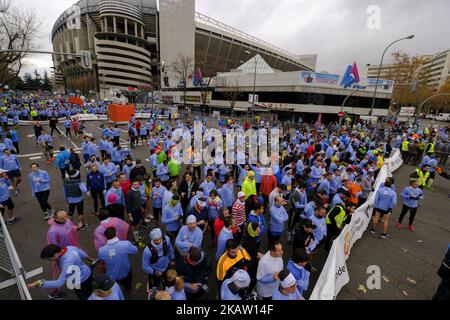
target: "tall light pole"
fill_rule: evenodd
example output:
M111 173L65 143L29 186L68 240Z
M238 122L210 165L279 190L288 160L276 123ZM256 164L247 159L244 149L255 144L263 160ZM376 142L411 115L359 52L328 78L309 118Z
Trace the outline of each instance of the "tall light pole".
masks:
M396 40L387 46L382 55L380 65L379 65L377 77L375 87L370 114L371 118L373 115L373 113L375 102L378 86L379 80L381 73L382 66L384 58L384 56L388 49L394 44L400 41L414 38L414 35L409 35L411 36L406 37Z
M254 111L255 101L256 83L257 65L257 56L255 53L254 62L255 66L254 71L253 88L252 102L252 106L251 111L252 109L252 115ZM249 55L251 52L247 50L244 52L247 53Z

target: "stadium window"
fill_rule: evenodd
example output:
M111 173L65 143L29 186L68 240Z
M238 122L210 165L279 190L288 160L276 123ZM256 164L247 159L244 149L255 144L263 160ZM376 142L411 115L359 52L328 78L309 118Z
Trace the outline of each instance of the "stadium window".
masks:
M124 19L119 17L116 17L116 32L121 34L125 34L125 26Z
M137 36L136 33L135 23L133 22L128 21L127 23L128 31L128 35L135 36Z

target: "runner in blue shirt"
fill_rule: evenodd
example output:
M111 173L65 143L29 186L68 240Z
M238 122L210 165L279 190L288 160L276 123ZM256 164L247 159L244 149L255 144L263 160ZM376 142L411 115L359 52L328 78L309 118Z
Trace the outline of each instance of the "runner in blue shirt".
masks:
M51 281L43 280L39 280L27 285L28 288L41 287L48 289L53 289L60 288L67 284L71 290L73 289L79 300L86 300L92 295L92 271L82 260L86 260L91 262L95 261L87 255L84 251L78 248L71 246L65 248L61 248L55 245L47 245L42 251L40 255L41 259L47 259L58 264L61 271L57 280ZM82 283L75 283L77 279Z
M120 241L117 237L115 228L110 227L105 230L104 234L107 240L107 244L99 249L97 259L103 262L106 268L106 275L123 286L125 292L132 290L132 272L129 259L129 255L134 255L138 253L138 248L133 245L128 241Z

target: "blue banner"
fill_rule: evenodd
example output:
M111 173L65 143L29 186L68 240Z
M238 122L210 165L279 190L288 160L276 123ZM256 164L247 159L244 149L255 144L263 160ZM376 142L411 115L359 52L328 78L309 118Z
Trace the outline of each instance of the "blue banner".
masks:
M305 71L301 71L300 76L300 83L303 84L317 84L337 86L339 81L339 75L333 74L318 73Z

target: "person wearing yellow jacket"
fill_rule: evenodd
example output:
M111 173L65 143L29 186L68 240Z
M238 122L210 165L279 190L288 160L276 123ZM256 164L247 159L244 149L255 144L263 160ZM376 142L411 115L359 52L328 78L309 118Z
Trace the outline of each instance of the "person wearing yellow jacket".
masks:
M249 171L248 174L247 178L244 181L242 185L242 191L245 195L245 199L247 199L251 196L253 195L257 195L256 185L255 178L255 174L253 171Z
M382 153L378 153L376 166L377 170L380 170L384 163L384 158Z

